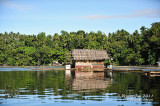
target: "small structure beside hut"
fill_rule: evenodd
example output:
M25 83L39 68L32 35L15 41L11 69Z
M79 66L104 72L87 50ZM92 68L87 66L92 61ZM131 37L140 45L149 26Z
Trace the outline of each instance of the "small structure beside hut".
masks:
M75 66L75 68L104 68L104 63L105 59L108 59L108 55L106 51L104 50L95 50L91 49L93 50L87 49L73 49L71 52L73 60L73 66Z
M157 61L157 66L160 67L160 60L158 63Z

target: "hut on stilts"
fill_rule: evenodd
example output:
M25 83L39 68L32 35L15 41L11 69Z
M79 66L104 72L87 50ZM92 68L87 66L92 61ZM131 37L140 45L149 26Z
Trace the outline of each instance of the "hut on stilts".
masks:
M109 58L107 52L104 50L96 50L90 49L92 50L88 49L73 49L71 52L72 57L73 61L73 66L76 68L99 68L104 69L104 63L105 59L108 59Z

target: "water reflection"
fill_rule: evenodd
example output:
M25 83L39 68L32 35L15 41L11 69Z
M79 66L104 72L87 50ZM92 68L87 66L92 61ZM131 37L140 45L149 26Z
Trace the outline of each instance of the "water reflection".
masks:
M107 72L101 71L101 72L85 71L79 71L75 70L77 71L66 70L65 73L66 81L68 82L66 82L68 87L69 87L74 91L86 92L86 91L88 92L98 90L105 90L107 87L108 86L112 83L113 79L112 78L112 72Z
M104 72L95 72L91 71L89 72L75 71L75 78L73 80L72 86L72 90L93 90L100 89L105 90L110 83L111 83L110 78L105 78L104 75L105 75Z
M21 105L25 103L29 105L41 105L42 103L47 105L56 104L67 103L68 105L86 104L95 105L99 104L104 105L134 105L138 104L149 105L160 104L160 77L152 77L146 76L141 73L133 73L129 72L125 73L119 72L95 72L91 71L89 72L65 70L67 71L16 71L0 72L0 104L7 105ZM73 103L69 104L68 103Z

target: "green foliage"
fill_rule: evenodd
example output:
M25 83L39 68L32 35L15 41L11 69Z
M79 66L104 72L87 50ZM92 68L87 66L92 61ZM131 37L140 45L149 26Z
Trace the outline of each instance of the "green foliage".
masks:
M102 49L107 51L113 58L113 62L117 65L155 65L157 61L160 61L160 24L159 22L157 23L153 23L151 28L147 29L147 28L143 26L140 28L140 32L139 33L136 29L133 34L129 34L128 32L123 29L122 30L118 30L113 33L109 33L107 37L105 34L100 31L87 33L82 30L80 30L76 32L71 32L69 33L63 30L62 30L60 35L56 33L52 36L53 35L47 35L43 32L42 32L37 35L22 35L24 34L10 32L10 33L4 32L6 33L0 33L0 65L6 64L15 66L30 65L46 65L51 63L55 60L57 60L61 63L65 62L67 61L67 57L69 57L67 53L73 49Z

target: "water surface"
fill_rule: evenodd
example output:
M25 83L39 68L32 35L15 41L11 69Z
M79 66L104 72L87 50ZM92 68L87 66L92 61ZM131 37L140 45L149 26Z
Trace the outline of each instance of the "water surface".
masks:
M47 106L51 106L55 105L60 106L73 106L77 105L77 106L81 105L82 106L86 105L95 106L100 105L104 106L109 105L124 105L128 106L141 105L145 106L145 105L149 106L154 105L160 105L160 77L153 77L147 76L142 73L130 72L90 72L72 71L66 70L68 71L55 71L52 70L48 71L0 71L0 105L9 106L40 106L42 105Z

